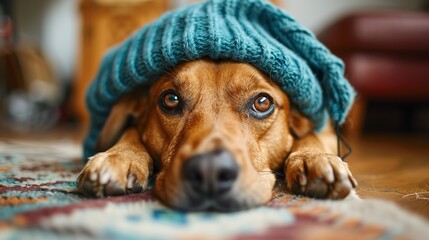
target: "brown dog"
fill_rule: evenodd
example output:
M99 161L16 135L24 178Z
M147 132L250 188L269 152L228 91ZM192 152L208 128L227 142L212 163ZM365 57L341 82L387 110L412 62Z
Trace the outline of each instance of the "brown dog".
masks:
M328 128L321 134L314 133L310 122L295 111L291 111L290 103L285 93L265 75L250 65L241 63L200 60L185 63L164 76L151 87L149 92L140 89L123 97L114 107L105 125L98 142L99 153L91 158L81 173L78 179L79 186L85 193L97 196L115 195L138 191L147 186L149 176L154 166L156 170L155 193L164 203L174 208L191 211L206 210L232 211L256 206L264 203L270 199L275 181L275 172L284 171L288 188L294 193L319 198L341 199L347 196L356 184L346 164L334 154L335 138ZM130 117L135 119L134 124L126 125Z

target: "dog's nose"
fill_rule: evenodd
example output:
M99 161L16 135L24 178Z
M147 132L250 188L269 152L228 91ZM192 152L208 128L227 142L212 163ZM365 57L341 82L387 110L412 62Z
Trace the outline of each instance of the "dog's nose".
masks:
M222 150L218 150L213 152L193 156L185 162L182 168L182 174L184 182L188 186L190 191L203 197L217 197L229 191L233 186L238 176L239 168L233 156L229 152Z

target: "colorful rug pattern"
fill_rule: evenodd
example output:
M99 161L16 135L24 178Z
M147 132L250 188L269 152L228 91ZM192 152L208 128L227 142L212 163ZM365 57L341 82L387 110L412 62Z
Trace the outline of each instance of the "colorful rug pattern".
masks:
M429 225L427 221L404 211L392 204L384 201L351 199L342 201L318 201L287 194L281 188L275 192L272 200L264 206L250 210L236 213L186 213L170 210L159 203L149 190L145 193L100 199L89 199L77 192L75 180L82 166L79 156L81 148L70 142L22 142L0 139L0 239L162 239L380 239L429 239Z

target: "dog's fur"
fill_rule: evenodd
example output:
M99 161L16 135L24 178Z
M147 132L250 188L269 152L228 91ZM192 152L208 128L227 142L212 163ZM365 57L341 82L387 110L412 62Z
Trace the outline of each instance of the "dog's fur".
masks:
M264 74L248 64L221 61L199 60L182 64L173 71L166 74L153 84L148 91L139 89L123 97L114 107L103 129L96 149L101 152L91 158L82 171L78 179L79 186L85 193L97 196L115 195L138 191L147 186L149 176L154 168L155 177L154 190L159 199L172 208L187 210L202 210L211 209L223 211L239 210L263 204L271 198L275 179L275 172L284 172L288 190L298 194L319 198L340 199L346 197L357 185L346 164L335 155L335 136L328 125L322 133L313 133L311 122L291 108L289 100L285 93ZM239 175L228 193L207 203L192 197L183 182L182 168L186 161L194 156L208 153L219 149L230 152L239 167ZM261 93L268 94L272 98L274 109L270 115L263 118L255 118L249 113L256 96ZM160 98L165 90L174 90L180 97L182 109L174 113L165 113L160 105ZM130 117L135 119L134 124L128 125Z

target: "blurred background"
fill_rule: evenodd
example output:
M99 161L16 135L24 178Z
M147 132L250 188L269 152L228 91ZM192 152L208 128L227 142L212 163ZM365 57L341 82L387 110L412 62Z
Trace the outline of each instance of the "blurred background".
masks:
M270 0L294 16L301 24L312 30L323 43L346 63L346 76L358 92L357 99L343 129L354 153L346 160L359 183L358 193L362 198L373 197L393 200L406 208L429 218L429 108L429 0ZM166 11L197 1L184 0L0 0L0 140L10 142L17 140L37 141L42 146L49 146L69 140L79 145L85 135L88 118L85 108L84 99L85 90L97 72L101 58L107 49L121 41L138 28L157 18ZM30 149L45 152L45 147Z
M88 119L84 107L83 98L86 87L96 73L101 58L106 49L119 42L136 29L153 20L166 11L197 1L177 0L17 0L0 0L0 136L41 132L45 133L54 132L58 129L72 129L73 134L83 134ZM348 77L359 93L358 100L346 125L349 136L359 136L366 133L429 135L429 0L279 0L273 2L286 10L302 24L314 32L329 48L346 62Z

